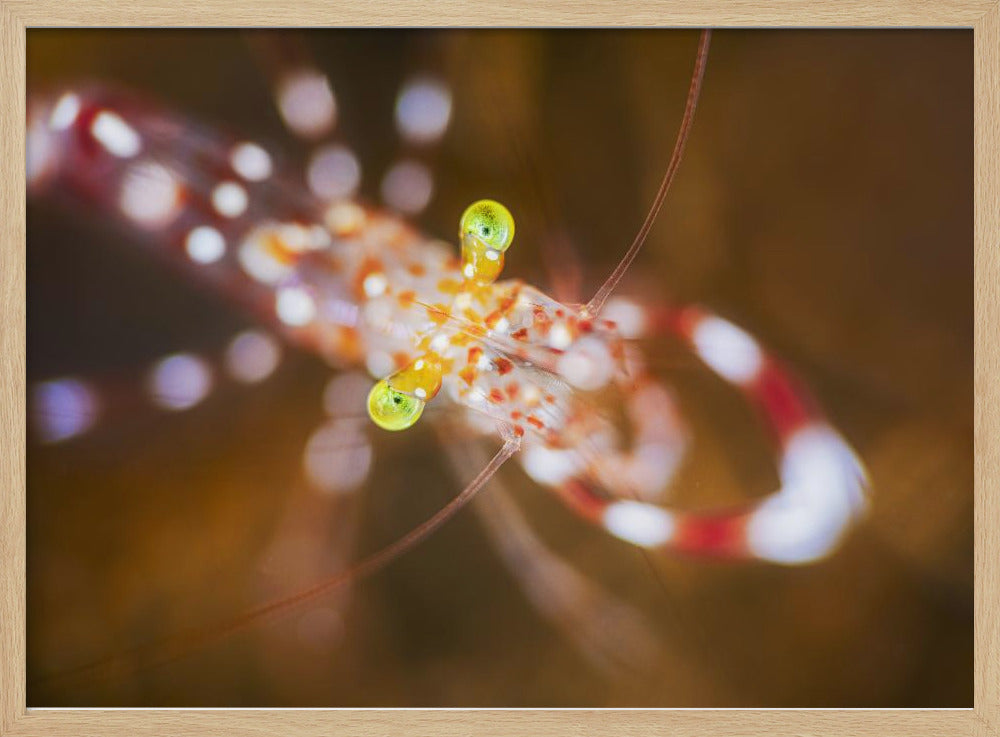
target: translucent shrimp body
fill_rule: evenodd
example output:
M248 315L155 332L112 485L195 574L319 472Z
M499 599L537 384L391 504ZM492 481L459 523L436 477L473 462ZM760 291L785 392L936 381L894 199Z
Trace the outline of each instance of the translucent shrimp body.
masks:
M369 412L381 427L397 431L412 426L437 394L471 410L468 427L475 432L486 417L523 439L522 466L540 484L551 489L573 511L631 544L698 554L802 563L828 555L863 508L867 480L850 447L824 419L804 390L752 337L728 322L696 308L670 308L602 298L584 309L570 307L519 281L497 281L514 235L513 219L497 202L474 203L462 218L456 246L426 237L397 217L367 207L349 197L325 202L306 191L260 143L231 141L112 91L95 88L67 91L47 100L31 100L28 125L29 185L34 191L58 184L58 190L129 223L170 258L279 329L291 343L317 353L336 366L362 365L378 382L369 397ZM670 480L685 438L668 392L634 360L626 372L626 341L667 333L680 338L705 364L757 407L774 437L782 487L769 497L739 509L703 514L667 509L652 502ZM608 419L597 393L611 386L618 394L628 427Z

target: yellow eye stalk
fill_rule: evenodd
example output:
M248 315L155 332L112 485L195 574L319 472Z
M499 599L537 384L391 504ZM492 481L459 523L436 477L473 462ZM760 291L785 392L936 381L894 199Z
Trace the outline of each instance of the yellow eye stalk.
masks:
M427 402L435 396L441 388L443 373L442 358L432 350L392 375L376 383L369 393L367 402L369 417L381 428L392 431L404 430L414 425L420 417ZM463 275L467 285L484 286L494 282L502 270L504 261L503 254L510 246L514 236L514 220L508 209L494 200L481 200L470 205L462 215L459 234L461 245Z
M423 400L396 390L391 387L387 379L383 379L374 385L368 396L368 409L369 415L374 423L385 430L398 431L411 427L420 417L426 404Z
M480 286L494 282L502 271L504 260L503 254L511 245L515 231L514 220L509 210L497 201L485 199L474 203L465 210L460 221L460 236L463 274L466 280Z
M380 381L373 387L368 396L368 411L371 418L378 426L391 431L397 431L409 428L419 419L427 402L437 394L441 387L443 371L439 355L429 352L387 378Z

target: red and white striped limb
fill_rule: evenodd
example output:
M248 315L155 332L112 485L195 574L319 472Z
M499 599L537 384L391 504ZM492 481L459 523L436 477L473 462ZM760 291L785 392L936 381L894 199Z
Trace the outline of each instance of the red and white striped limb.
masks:
M779 361L768 355L752 336L726 320L695 307L646 309L633 302L617 300L608 304L605 316L623 322L623 330L634 339L668 331L683 340L699 359L758 408L775 441L780 488L757 503L706 513L674 510L635 499L637 469L617 460L618 476L581 471L576 450L526 449L525 468L537 481L550 485L572 510L621 539L644 548L663 549L703 556L758 559L787 564L805 563L824 557L837 546L843 534L866 507L867 476L853 450L823 416L812 398ZM655 409L643 403L643 413L630 412L635 419ZM664 441L659 453L670 454L675 447ZM531 454L548 454L544 464L530 458ZM655 457L652 446L646 452Z

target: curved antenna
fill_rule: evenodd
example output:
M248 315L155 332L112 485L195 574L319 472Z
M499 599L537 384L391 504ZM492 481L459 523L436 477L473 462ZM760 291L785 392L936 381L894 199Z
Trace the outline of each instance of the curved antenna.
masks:
M689 136L706 66L711 33L711 29L704 29L701 33L694 67L681 123L668 166L652 204L643 223L628 250L614 270L594 296L581 310L583 314L593 317L600 313L606 301L626 273L642 247L660 210L680 164L686 143Z
M392 561L415 547L461 510L520 448L521 439L511 426L501 425L500 430L505 442L490 461L466 487L435 514L394 542L363 559L351 567L290 596L265 603L249 610L227 623L171 637L59 673L39 678L36 684L48 684L90 676L112 680L128 675L140 669L168 663L201 646L236 633L266 619L282 614L332 591L350 582L356 582L378 572Z

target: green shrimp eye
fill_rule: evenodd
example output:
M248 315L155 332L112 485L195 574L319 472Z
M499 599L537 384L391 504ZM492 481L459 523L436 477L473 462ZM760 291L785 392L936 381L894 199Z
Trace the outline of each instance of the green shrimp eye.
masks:
M414 396L397 391L390 386L387 380L383 379L374 385L368 396L368 413L374 423L385 430L396 431L404 430L414 425L421 415L425 405L424 401Z
M476 202L469 206L463 214L460 223L461 235L470 234L475 236L490 248L503 252L510 246L514 236L515 226L513 217L508 209L504 205L492 200L485 199Z

